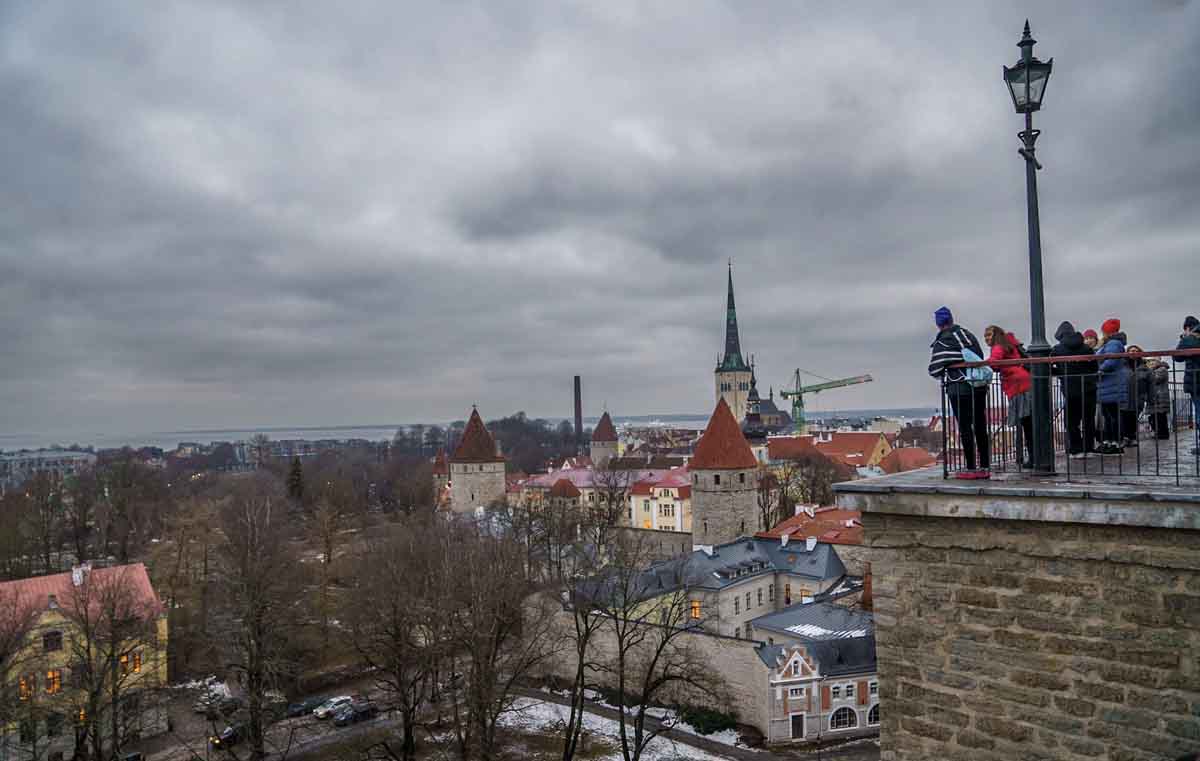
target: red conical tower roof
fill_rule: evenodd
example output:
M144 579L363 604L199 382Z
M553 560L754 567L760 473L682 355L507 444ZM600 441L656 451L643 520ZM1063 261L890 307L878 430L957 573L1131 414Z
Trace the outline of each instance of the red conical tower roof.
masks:
M477 410L473 408L471 416L465 428L462 439L451 458L451 462L481 463L502 461L503 457L497 455L495 442L492 436L487 430Z
M592 433L591 442L618 442L618 435L609 413L605 410Z
M696 446L694 454L689 463L690 469L720 470L725 469L734 470L756 468L758 463L738 424L723 397L718 403L704 433Z

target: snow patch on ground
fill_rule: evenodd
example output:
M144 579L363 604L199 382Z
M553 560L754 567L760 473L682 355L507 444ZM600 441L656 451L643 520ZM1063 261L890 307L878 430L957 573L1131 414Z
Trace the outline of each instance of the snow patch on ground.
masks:
M519 698L514 702L513 710L501 717L500 724L506 728L530 731L552 730L565 724L569 716L569 707L530 698ZM657 737L648 745L642 757L648 761L668 761L678 758L695 759L699 761L728 761L722 757L712 755L690 746L686 746L663 737ZM605 737L619 744L619 726L617 721L585 712L583 722L585 732ZM604 761L618 761L622 757L619 750L605 757Z
M207 692L213 692L228 691L224 684L218 680L214 674L207 677L177 684L169 685L169 689L182 690L204 690Z

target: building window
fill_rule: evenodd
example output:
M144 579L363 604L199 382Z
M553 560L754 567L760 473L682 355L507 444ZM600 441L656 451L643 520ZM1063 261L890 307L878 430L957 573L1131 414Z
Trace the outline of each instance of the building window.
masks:
M757 589L757 605L761 606L763 603L763 591L761 587Z
M741 627L739 626L740 627L735 627L734 634L733 636L737 639L741 639Z
M706 519L702 521L704 534L707 535L708 530L707 521Z
M690 614L692 619L697 620L701 618L701 602L698 600L692 600L690 603Z
M801 668L799 660L794 660L791 664L790 668L791 676L795 677L800 676Z
M831 689L831 695L834 700L840 699L841 695L841 686L833 686Z
M122 674L135 673L140 673L142 664L142 660L140 651L136 651L132 653L121 655L119 660Z
M49 652L62 650L63 644L63 635L61 631L56 630L47 632L43 635L43 650Z
M774 600L774 586L772 582L768 587L768 601L773 602Z
M50 712L46 718L46 733L48 737L57 737L61 735L64 718L63 714L55 712Z
M714 474L713 481L715 486L716 485L720 485L720 475L718 474Z
M748 590L745 594L745 606L747 611L749 611L751 607L751 594Z
M789 698L794 699L803 698L805 694L805 688L801 687L794 687L789 689Z
M651 509L649 500L644 500L643 505L644 512L650 512Z
M47 694L55 694L61 691L62 687L62 674L61 670L55 669L46 671L45 683L44 687Z
M784 600L786 605L790 605L791 598L791 594L790 583L785 583L784 596Z
M32 719L25 719L20 722L19 729L19 736L21 744L32 744L36 738L36 721Z
M869 694L873 696L878 694L878 681L873 681L869 683Z
M32 699L36 686L36 676L32 674L28 674L19 676L18 684L19 700L26 701Z
M849 684L845 686L845 697L848 699L853 698L855 690L854 684Z
M833 713L830 720L830 730L843 730L857 727L857 716L854 710L848 707L842 707Z
M868 725L879 725L879 704L877 703L869 709L867 720Z
M740 613L740 602L739 598L735 597L733 601L734 613L736 615Z
M739 473L738 475L739 483L744 484L745 482L745 473Z

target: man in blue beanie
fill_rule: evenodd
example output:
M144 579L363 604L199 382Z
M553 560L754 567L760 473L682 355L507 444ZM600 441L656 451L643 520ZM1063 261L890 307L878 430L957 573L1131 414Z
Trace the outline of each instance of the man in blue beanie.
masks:
M942 305L933 315L939 333L931 345L931 357L928 371L931 376L942 381L959 430L966 468L955 475L961 479L990 479L990 450L987 423L987 384L974 385L969 382L964 369L951 367L964 361L964 350L968 350L981 359L985 357L978 339L969 331L956 324L949 308Z

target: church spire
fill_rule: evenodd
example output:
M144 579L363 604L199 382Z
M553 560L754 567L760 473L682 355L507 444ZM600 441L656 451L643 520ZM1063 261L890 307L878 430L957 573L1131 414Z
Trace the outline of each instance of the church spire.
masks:
M728 285L725 353L718 367L718 371L748 371L749 369L741 355L735 303L732 279L732 264L730 259L728 274Z

